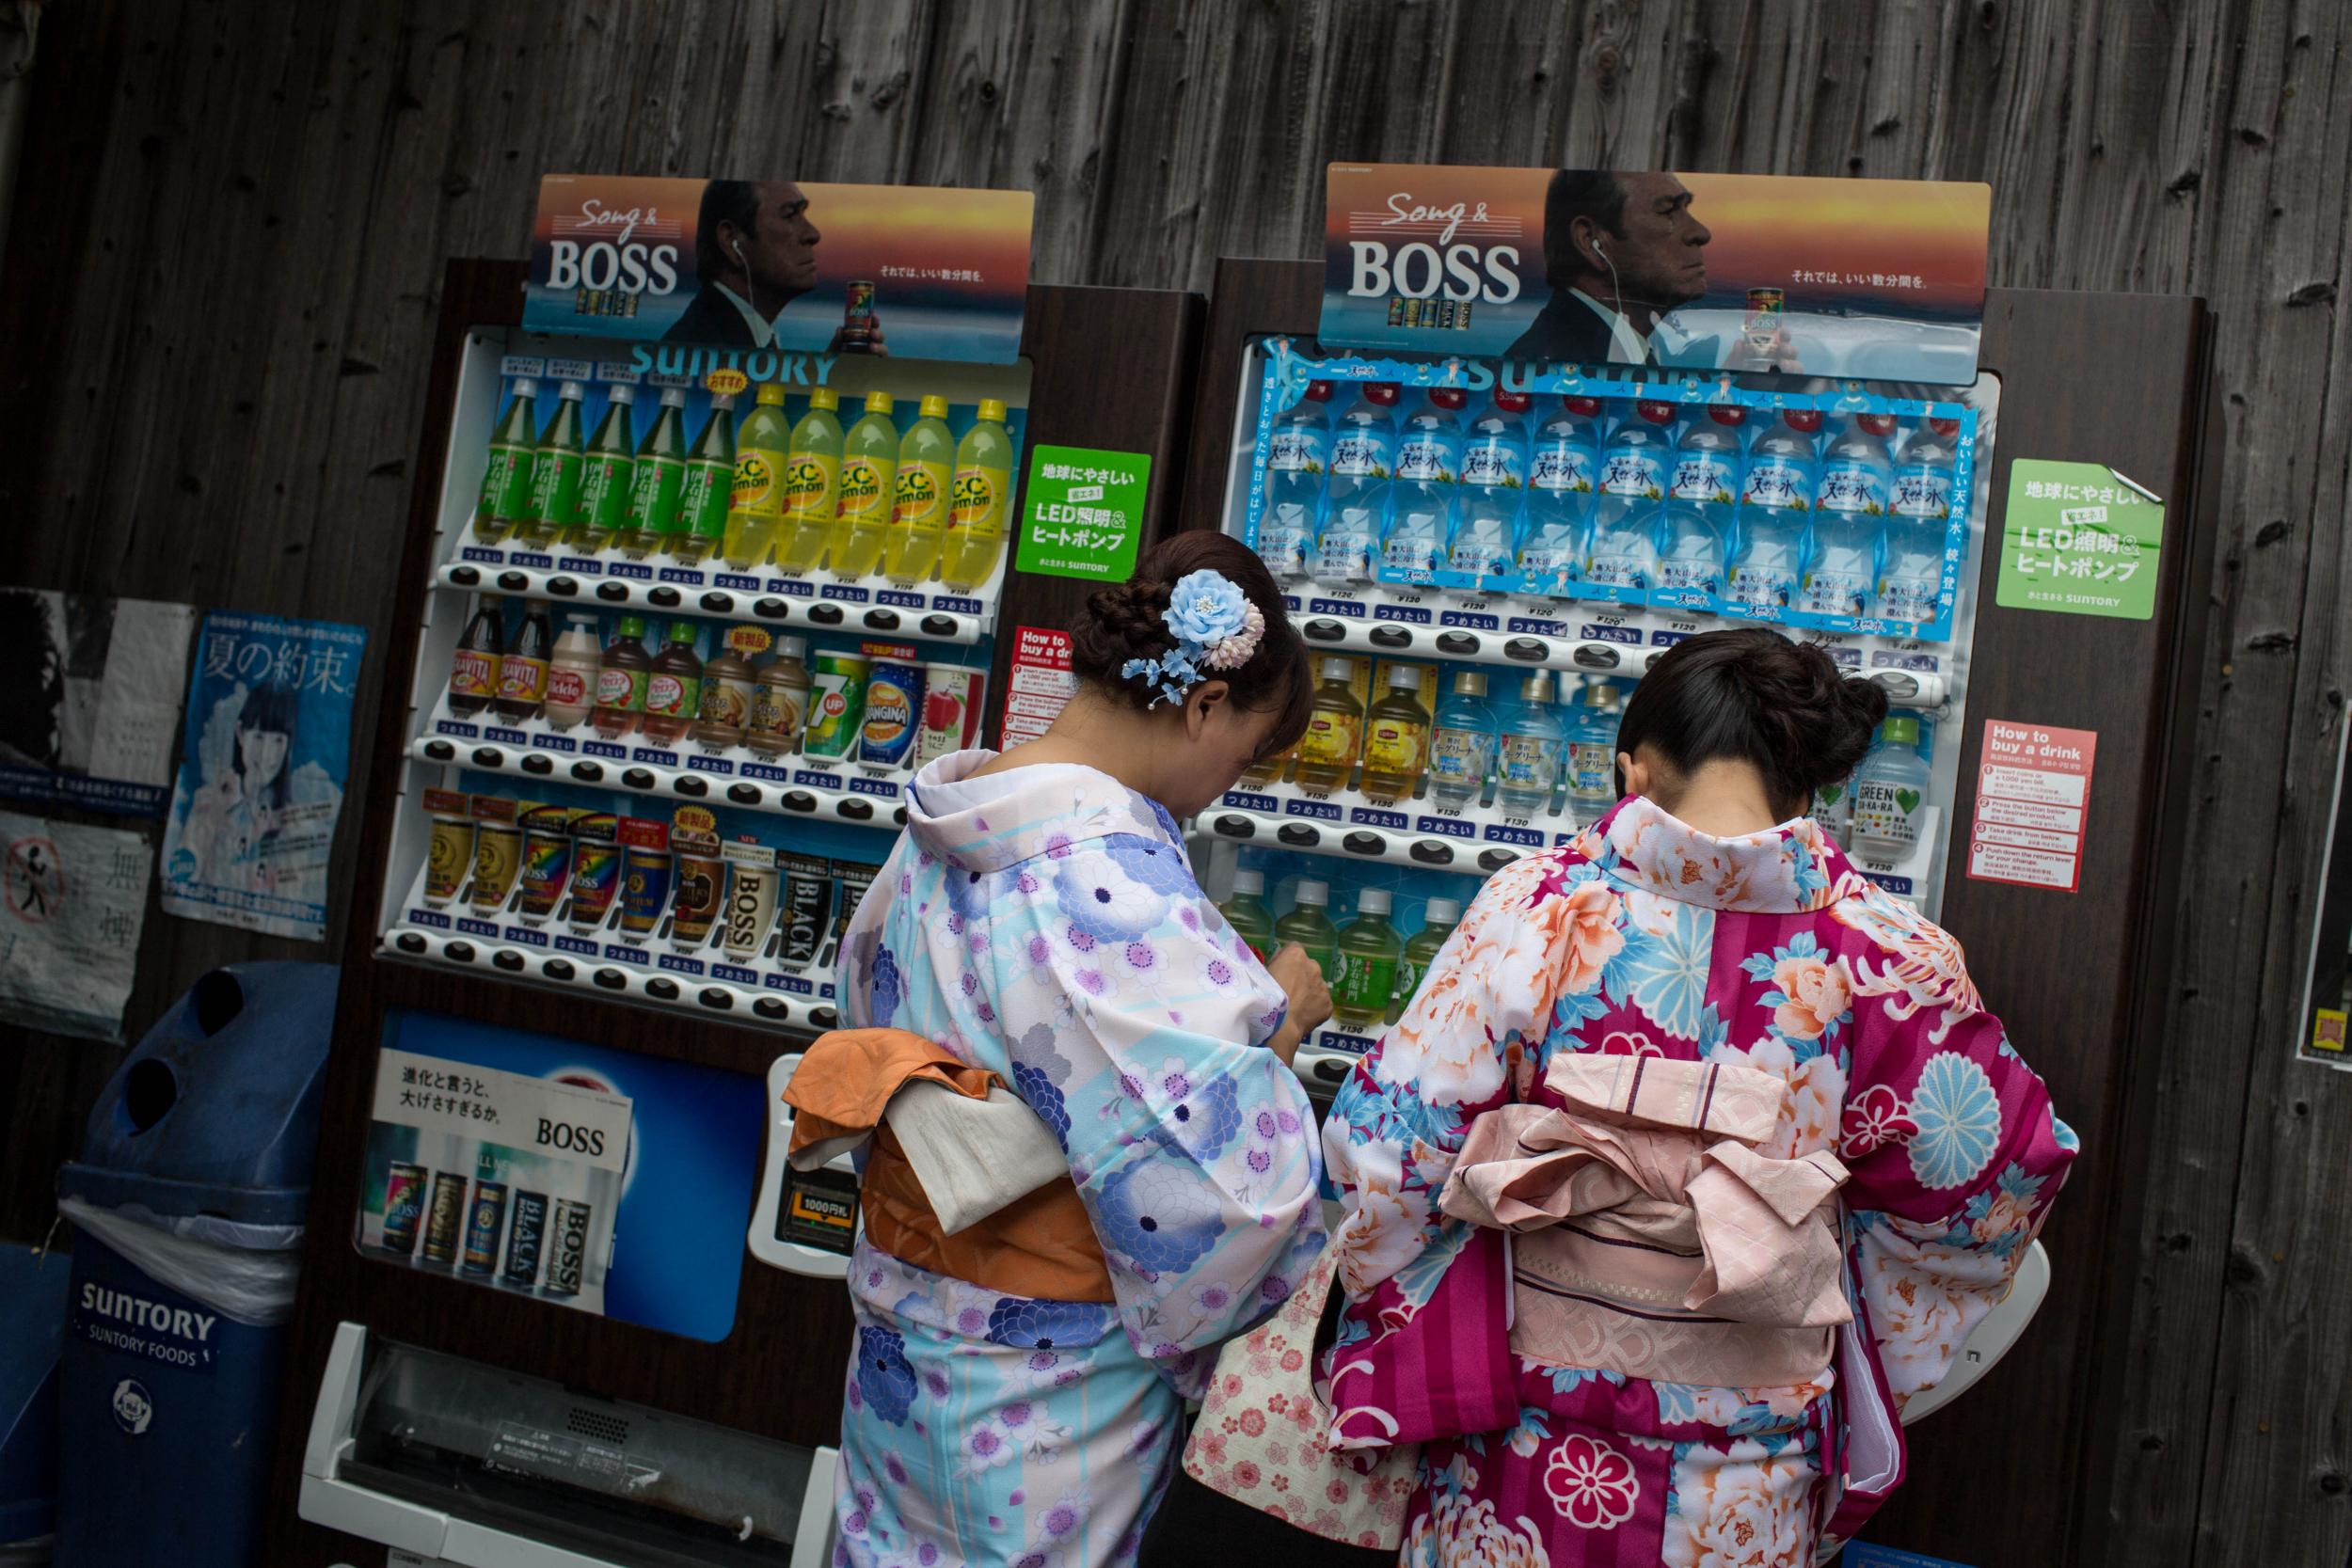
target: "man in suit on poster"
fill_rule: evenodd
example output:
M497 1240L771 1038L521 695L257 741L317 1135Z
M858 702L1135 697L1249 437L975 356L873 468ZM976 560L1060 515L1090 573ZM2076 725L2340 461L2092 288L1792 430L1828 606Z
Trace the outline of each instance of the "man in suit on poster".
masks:
M819 280L815 250L822 236L809 216L810 198L793 181L762 182L712 180L706 184L698 211L694 264L703 287L663 336L664 341L763 349L773 346L784 311ZM879 321L874 322L865 352L885 353ZM840 334L836 327L833 349L838 352Z
M1692 212L1692 193L1671 173L1556 170L1546 191L1543 233L1546 279L1552 294L1541 312L1504 355L1512 360L1579 363L1650 363L1686 368L1756 370L1797 368L1783 338L1775 354L1757 356L1739 338L1727 360L1718 336L1693 337L1676 325L1672 312L1705 296L1708 285L1704 250L1713 235Z

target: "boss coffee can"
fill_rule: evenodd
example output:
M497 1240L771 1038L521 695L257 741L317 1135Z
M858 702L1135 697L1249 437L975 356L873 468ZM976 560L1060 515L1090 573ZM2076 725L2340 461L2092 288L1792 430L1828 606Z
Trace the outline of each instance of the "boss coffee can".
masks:
M580 1292L592 1208L591 1204L576 1199L558 1199L554 1205L548 1249L547 1275L543 1288L548 1294L568 1296Z
M436 1172L421 1247L424 1260L446 1265L456 1260L466 1215L467 1178L460 1173Z
M504 1222L509 1188L502 1182L478 1181L475 1186L462 1264L466 1274L487 1275L496 1268Z
M427 1172L423 1166L395 1160L389 1164L386 1182L381 1244L387 1249L404 1256L413 1255L426 1193Z

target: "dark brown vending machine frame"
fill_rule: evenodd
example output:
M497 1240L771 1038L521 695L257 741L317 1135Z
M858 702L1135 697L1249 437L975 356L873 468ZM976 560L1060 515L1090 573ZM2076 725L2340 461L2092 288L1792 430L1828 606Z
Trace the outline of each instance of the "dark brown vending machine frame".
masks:
M1979 363L2003 382L1977 605L1952 832L1972 820L1984 720L1996 719L2093 730L2099 736L2079 892L2069 895L1969 879L1963 835L1947 875L1941 922L1965 944L1972 978L2082 1140L2083 1151L2042 1238L2055 1268L2051 1292L2018 1345L1965 1396L1909 1431L1910 1477L1864 1538L1970 1564L2105 1563L2106 1520L2095 1504L2112 1469L2128 1338L2139 1203L2154 1101L2154 1039L2163 1023L2196 722L2219 475L2212 312L2196 298L1991 289ZM2014 610L1994 601L2010 466L2017 457L2104 463L2154 488L2169 502L2153 618L2142 622ZM1216 270L1194 424L1184 527L1220 528L1248 343L1263 334L1316 339L1325 277L1321 262L1225 259Z
M453 259L445 276L385 677L390 695L380 715L356 875L299 1297L293 1329L269 1512L272 1568L321 1568L383 1548L298 1518L303 1449L337 1324L352 1320L404 1343L556 1381L583 1391L806 1446L834 1444L853 1319L842 1286L773 1269L744 1253L736 1324L724 1340L707 1343L364 1258L351 1242L379 1041L389 1011L411 1007L743 1073L760 1086L771 1063L810 1037L807 1030L760 1028L544 989L404 960L380 950L377 930L413 714L405 696L421 643L422 605L431 584L447 439L468 334L478 327L519 327L526 270L521 262ZM1179 292L1031 286L1020 354L1033 365L1025 440L1149 454L1153 464L1140 546L1147 548L1175 519L1204 305L1199 294ZM999 734L1013 626L1061 626L1096 583L1009 572L999 606L982 736ZM1018 524L1009 518L1008 550L1017 544Z

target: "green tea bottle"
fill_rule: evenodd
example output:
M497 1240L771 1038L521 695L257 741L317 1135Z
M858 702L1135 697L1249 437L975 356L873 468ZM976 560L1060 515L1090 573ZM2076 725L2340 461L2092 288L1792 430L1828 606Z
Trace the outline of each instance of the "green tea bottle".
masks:
M572 547L593 551L608 548L627 520L634 467L633 426L634 387L624 384L611 388L607 410L588 446L581 482L577 523L562 542Z
M1331 983L1334 1022L1345 1028L1360 1030L1384 1020L1394 994L1403 945L1398 934L1388 921L1391 896L1384 889L1365 888L1357 895L1357 917L1339 932L1337 945L1339 975Z
M994 570L1006 539L1006 515L1009 499L1012 449L1005 424L1008 409L1000 400L985 399L979 404L978 420L959 443L950 495L949 524L939 568L942 583L952 590L964 593L985 582Z
M918 418L900 442L893 510L885 546L884 575L895 584L913 585L930 578L937 565L947 518L957 443L944 420L949 405L942 396L926 395L920 401Z
M844 438L836 415L838 396L832 388L819 387L811 392L809 408L791 432L786 476L785 518L779 531L775 560L785 571L798 575L813 571L826 549L835 514Z
M881 564L895 499L896 473L901 438L892 417L894 404L890 393L875 390L865 399L866 414L848 431L840 473L838 509L830 546L832 573L847 581L870 577Z
M1327 793L1345 788L1360 747L1364 710L1353 690L1354 663L1346 657L1333 656L1323 659L1322 683L1315 693L1308 729L1299 743L1293 781L1304 789Z
M489 439L488 457L472 527L476 538L485 543L499 543L525 519L529 510L532 452L536 438L535 380L520 376L514 381L513 395Z
M1294 908L1275 924L1273 935L1276 947L1296 942L1315 962L1328 984L1336 984L1338 931L1327 916L1328 888L1325 881L1302 880L1295 889Z
M677 524L669 536L668 554L690 564L697 564L710 558L723 543L736 467L734 394L721 393L712 397L709 415L688 457Z
M683 388L672 387L661 389L656 421L638 450L629 487L625 519L614 541L628 559L640 561L661 546L663 536L675 530L682 495L688 448L683 413L685 395Z
M756 390L755 406L737 431L737 453L722 554L728 567L741 572L766 562L776 545L784 515L784 470L788 459L790 423L784 412L785 389L779 382L763 382Z
M1453 899L1432 898L1425 903L1423 927L1404 945L1403 959L1398 971L1395 998L1388 1008L1388 1022L1395 1022L1419 989L1419 984L1461 917L1460 905Z
M536 547L545 547L577 522L584 461L583 385L570 379L560 383L558 406L532 451L531 495L527 515L515 532L518 542Z
M1246 942L1263 964L1276 949L1274 917L1263 899L1263 880L1262 872L1240 868L1233 873L1232 895L1218 908L1233 929Z

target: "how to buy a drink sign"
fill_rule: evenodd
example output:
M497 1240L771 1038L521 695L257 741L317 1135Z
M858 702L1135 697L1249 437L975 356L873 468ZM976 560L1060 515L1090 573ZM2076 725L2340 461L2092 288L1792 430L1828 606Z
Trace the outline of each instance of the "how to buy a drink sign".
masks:
M1965 385L1975 380L1985 286L1991 190L1985 183L1848 180L1661 172L1334 164L1327 168L1325 296L1318 335L1324 347L1511 361L1525 366L1649 363L1683 369Z
M1014 362L1023 328L1034 198L1029 192L803 182L785 179L745 181L556 174L542 178L523 324L531 330L738 350L752 379L765 379L753 360L763 353L868 354L997 363Z

